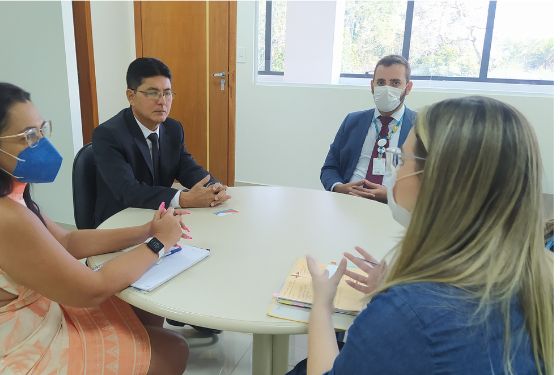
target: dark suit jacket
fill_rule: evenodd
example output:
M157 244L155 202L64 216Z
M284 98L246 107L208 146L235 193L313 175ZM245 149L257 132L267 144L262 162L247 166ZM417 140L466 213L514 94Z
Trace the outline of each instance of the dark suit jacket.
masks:
M136 121L130 108L126 108L94 130L92 143L97 172L97 196L95 204L95 226L97 226L110 216L126 208L131 207L157 209L161 202L165 202L167 207L178 190L170 188L176 178L185 187L190 188L209 173L196 162L184 147L184 132L180 123L169 118L159 126L160 172L160 186L154 186L152 160L147 143ZM211 177L211 183L216 181Z
M340 127L332 144L331 145L324 164L321 170L320 178L323 185L326 190L330 190L333 184L337 182L348 183L352 176L358 162L362 148L374 115L374 109L356 112L348 114ZM417 113L405 107L398 144L399 148L404 143L413 124Z

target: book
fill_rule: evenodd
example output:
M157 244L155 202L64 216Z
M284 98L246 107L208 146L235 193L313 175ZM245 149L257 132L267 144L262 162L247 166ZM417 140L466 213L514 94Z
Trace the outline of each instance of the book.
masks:
M131 286L137 289L148 292L153 290L174 277L193 266L210 255L209 250L191 246L182 246L182 250L173 252L172 254L163 257L153 265L137 280Z
M306 258L299 258L294 264L280 291L275 297L276 302L281 306L273 304L269 310L269 315L290 320L301 321L308 319L308 313L305 313L305 309L311 308L313 299L313 293L311 276L307 268ZM359 313L367 302L370 299L362 293L354 289L346 283L346 280L353 280L344 274L339 284L334 300L334 313L352 316L351 319ZM337 266L335 262L327 265L320 265L321 268L328 271L330 276L335 273ZM353 269L354 272L365 274L364 272L358 269ZM285 305L294 308L286 310Z

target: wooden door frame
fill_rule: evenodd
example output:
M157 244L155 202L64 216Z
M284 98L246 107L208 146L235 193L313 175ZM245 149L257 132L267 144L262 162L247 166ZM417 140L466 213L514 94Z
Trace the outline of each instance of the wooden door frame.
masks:
M229 78L228 91L228 154L227 158L228 168L226 185L233 186L235 181L235 140L236 98L236 51L237 29L237 1L228 1L229 35L228 48L229 52L228 61ZM143 57L142 38L142 10L140 1L134 1L134 19L135 31L136 57Z
M229 54L228 68L229 70L229 96L228 113L229 117L228 122L228 163L227 184L230 186L234 186L235 180L235 156L236 112L236 60L237 20L237 1L231 1L229 4L229 48L228 46Z
M93 46L90 1L72 1L74 32L78 75L82 128L83 144L91 143L92 135L94 129L99 123L96 83Z

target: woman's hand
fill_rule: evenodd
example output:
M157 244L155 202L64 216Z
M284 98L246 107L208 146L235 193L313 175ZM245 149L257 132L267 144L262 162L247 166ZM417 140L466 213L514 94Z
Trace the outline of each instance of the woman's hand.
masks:
M147 229L146 238L153 236L155 236L155 229L154 225L156 220L160 219L162 215L167 211L165 208L165 202L162 202L157 210L154 214L152 221L145 224L145 226ZM190 214L191 212L186 209L180 208L176 208L173 213L174 215L179 216ZM182 230L188 233L190 230L181 220L180 222ZM185 234L182 238L189 239L193 239L189 235Z
M186 233L190 230L182 221L182 214L187 210L175 210L172 208L164 209L164 204L163 202L155 213L152 221L150 224L150 230L151 234L159 239L165 246L167 250L174 245L176 245L180 238L190 239L191 237Z
M313 294L313 306L318 306L325 307L329 309L333 309L333 301L336 294L338 284L346 270L347 261L343 257L334 275L330 279L327 270L321 270L314 258L307 256L307 266L312 278Z
M363 258L362 259L346 252L343 255L368 275L364 276L355 272L348 270L344 273L355 281L347 280L345 281L353 288L366 294L372 293L379 285L386 271L387 266L385 261L379 262L366 251L360 247L354 247Z

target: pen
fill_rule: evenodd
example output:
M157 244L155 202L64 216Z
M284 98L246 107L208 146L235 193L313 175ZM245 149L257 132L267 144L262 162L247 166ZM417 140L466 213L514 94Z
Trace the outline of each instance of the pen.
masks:
M378 266L379 264L378 262L374 261L367 260L363 258L356 258L363 261L373 266Z
M179 246L171 249L170 250L170 251L162 257L166 257L178 252L182 250L182 247Z
M169 252L162 256L156 263L156 265L160 263L164 258L176 253L182 250L182 247L178 246L177 247L171 248Z

